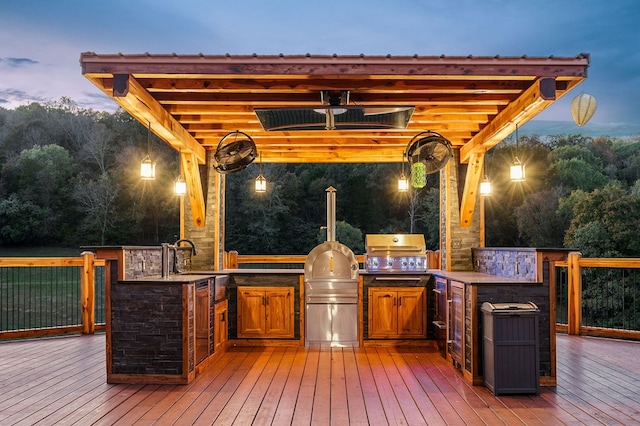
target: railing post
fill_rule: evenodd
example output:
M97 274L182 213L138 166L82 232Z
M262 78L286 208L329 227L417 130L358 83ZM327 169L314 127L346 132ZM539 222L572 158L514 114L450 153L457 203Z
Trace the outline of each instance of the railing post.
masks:
M237 269L238 267L238 252L234 250L230 250L228 256L228 265L229 269Z
M95 330L95 254L89 251L84 251L81 255L83 259L83 263L81 277L81 291L80 291L82 314L82 334L94 334Z
M582 277L580 264L581 253L577 252L570 252L567 257L568 273L568 335L579 335L582 322Z

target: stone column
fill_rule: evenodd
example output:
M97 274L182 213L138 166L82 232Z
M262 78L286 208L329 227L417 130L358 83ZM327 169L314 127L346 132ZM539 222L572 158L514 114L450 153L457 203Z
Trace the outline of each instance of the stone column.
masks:
M223 265L224 240L225 232L224 224L225 202L225 183L224 176L215 171L212 165L213 150L207 150L207 162L205 166L200 166L200 170L205 202L205 225L201 227L195 227L191 218L189 199L185 196L184 211L182 217L184 228L184 237L193 241L196 246L198 254L191 259L192 270L202 270L209 271L222 269Z
M476 205L471 226L467 227L460 227L460 203L464 185L467 165L460 164L460 154L459 149L453 149L453 156L440 172L440 226L441 230L440 241L441 269L449 271L473 271L472 254L472 248L480 247L480 196L476 201Z

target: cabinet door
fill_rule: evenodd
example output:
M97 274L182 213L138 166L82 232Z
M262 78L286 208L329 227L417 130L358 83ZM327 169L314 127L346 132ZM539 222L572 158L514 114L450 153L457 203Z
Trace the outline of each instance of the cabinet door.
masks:
M215 304L214 325L214 352L217 352L225 346L228 339L228 323L227 319L228 307L228 303L225 299L225 301L219 302Z
M397 337L397 308L396 303L397 295L397 291L388 289L376 288L369 288L369 308L368 312L369 332L369 338L382 338Z
M266 310L265 323L265 331L266 337L294 337L293 316L294 308L293 289L289 288L272 288L265 291Z
M208 285L200 285L196 284L195 301L195 329L196 345L195 350L196 364L200 363L210 355L210 315L210 297Z
M401 337L426 337L426 299L425 294L426 290L423 288L418 288L414 289L406 289L398 290L397 294L398 326L398 335Z
M262 337L265 333L265 307L266 303L264 290L257 290L250 287L238 287L238 337L242 338L253 337Z

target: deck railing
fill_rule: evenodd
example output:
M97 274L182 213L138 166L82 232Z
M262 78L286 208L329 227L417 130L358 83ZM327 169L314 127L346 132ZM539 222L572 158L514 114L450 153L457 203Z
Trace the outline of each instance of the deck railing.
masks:
M583 258L579 252L568 253L567 262L556 262L556 307L557 329L573 335L589 335L640 340L640 258Z
M93 252L86 252L76 258L0 258L0 339L40 336L81 332L87 334L104 328L104 315L106 268L104 259L95 259ZM556 330L576 335L589 335L640 340L640 259L584 258L578 253L573 252L568 255L566 262L556 262ZM255 265L277 267L303 267L306 255L267 256L241 255L229 252L226 267L234 269ZM433 252L430 264L438 264L437 253ZM364 260L362 256L357 256L360 263Z
M105 259L95 259L94 253L86 252L79 257L9 258L0 258L0 339L8 339L77 333L92 334L97 329L103 328L104 320Z

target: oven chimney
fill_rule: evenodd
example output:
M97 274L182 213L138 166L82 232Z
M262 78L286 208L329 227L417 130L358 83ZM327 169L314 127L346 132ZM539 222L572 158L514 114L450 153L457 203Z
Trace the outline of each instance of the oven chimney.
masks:
M329 241L336 241L336 189L331 186L326 189L327 195L327 204L326 208L327 213L326 240Z

